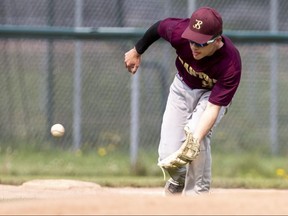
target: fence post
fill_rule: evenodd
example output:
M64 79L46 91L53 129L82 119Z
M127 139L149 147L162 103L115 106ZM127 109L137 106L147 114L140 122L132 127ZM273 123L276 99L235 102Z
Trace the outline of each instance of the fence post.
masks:
M131 78L131 112L130 133L130 153L131 167L136 169L138 152L139 140L139 100L140 94L139 77L141 73L141 69L139 68L136 74L134 74Z
M270 62L270 143L272 154L275 155L279 153L278 134L278 95L277 91L278 69L278 50L275 43L273 43L272 45L271 43ZM278 21L277 17L278 13L278 0L270 0L270 30L273 34L274 33L278 31Z
M73 94L74 98L73 103L73 150L77 150L80 149L81 145L81 119L82 113L81 109L82 101L81 95L82 81L81 77L82 71L82 45L81 41L77 40L75 43L75 49L74 70L74 92ZM81 27L82 23L82 10L83 4L82 0L76 0L75 5L75 27Z
M50 128L54 122L54 92L55 94L54 85L54 43L53 39L48 39L47 42L47 59L45 59L46 63L46 70L47 74L46 78L47 78L46 82L47 88L46 87L47 100L46 102L47 106L46 110L47 120L47 129L48 139L50 138L49 134L50 130ZM55 4L54 0L50 0L46 3L48 4L47 25L50 27L54 25L55 18L54 15L54 10Z

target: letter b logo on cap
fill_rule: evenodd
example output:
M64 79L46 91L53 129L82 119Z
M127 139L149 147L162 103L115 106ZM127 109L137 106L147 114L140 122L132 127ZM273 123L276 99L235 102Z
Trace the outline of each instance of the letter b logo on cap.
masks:
M203 24L203 21L199 20L196 19L196 22L193 26L193 28L198 29L200 29L202 24Z

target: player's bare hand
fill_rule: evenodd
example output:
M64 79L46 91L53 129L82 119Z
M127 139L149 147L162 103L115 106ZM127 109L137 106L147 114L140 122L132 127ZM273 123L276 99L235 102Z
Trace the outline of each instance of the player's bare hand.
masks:
M125 56L124 60L125 66L128 70L130 73L135 74L139 67L141 62L141 55L139 54L138 53L134 47L133 49L132 49L125 53Z

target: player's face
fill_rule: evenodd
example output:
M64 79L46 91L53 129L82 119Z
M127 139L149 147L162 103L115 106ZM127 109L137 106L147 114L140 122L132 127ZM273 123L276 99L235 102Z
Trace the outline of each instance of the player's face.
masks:
M192 53L193 56L195 60L199 60L207 56L209 56L213 55L216 50L220 48L223 44L222 40L221 42L221 37L219 37L212 41L208 44L202 44L202 45L195 43L191 41L190 42L190 46Z

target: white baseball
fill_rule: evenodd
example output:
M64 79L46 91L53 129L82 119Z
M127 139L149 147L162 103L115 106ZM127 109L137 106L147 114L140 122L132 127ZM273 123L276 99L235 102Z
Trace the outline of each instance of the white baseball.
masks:
M65 131L65 129L62 124L54 124L51 128L51 134L55 137L60 137L64 135Z

